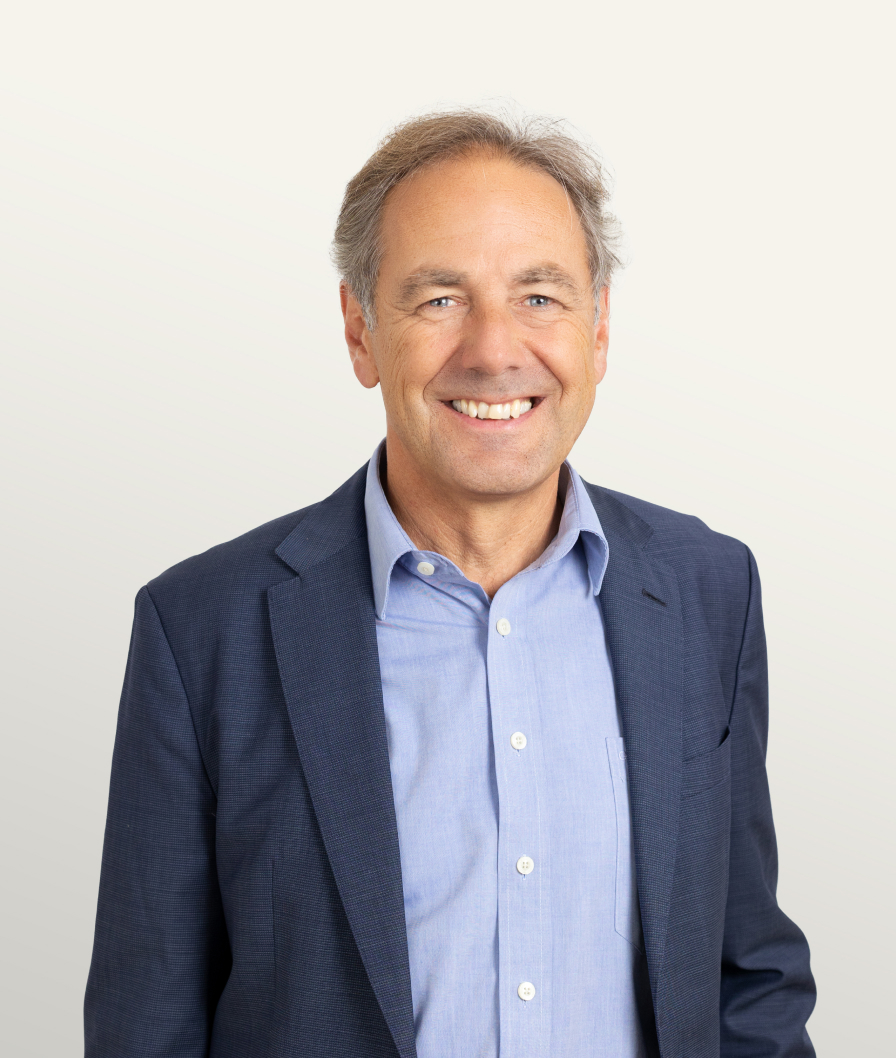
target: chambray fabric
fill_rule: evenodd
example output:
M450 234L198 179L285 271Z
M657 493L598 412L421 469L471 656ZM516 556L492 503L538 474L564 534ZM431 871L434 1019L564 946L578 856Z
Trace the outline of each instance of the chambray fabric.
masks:
M94 946L85 1004L86 1058L415 1058L416 1046L398 832L392 788L364 505L366 467L326 499L177 565L140 590L116 734ZM777 859L766 775L767 687L759 582L752 556L741 543L713 532L697 520L586 483L612 556L599 595L625 745L635 866L652 1001L641 1013L642 1026L654 1021L662 1058L809 1058L814 1054L804 1027L815 997L806 939L775 902Z
M381 445L368 465L365 508L377 619L377 641L398 829L418 1058L518 1056L522 1058L638 1058L645 1053L638 1013L638 992L648 991L632 858L625 756L598 596L609 556L598 517L579 477L568 463L565 504L556 536L539 559L500 588L492 600L443 555L416 549L389 507L378 475ZM534 871L523 876L515 866L522 854L534 860ZM535 985L535 998L525 1002L516 991L523 981ZM513 749L509 738L520 730L528 741L522 750ZM495 629L501 617L512 623L507 637Z

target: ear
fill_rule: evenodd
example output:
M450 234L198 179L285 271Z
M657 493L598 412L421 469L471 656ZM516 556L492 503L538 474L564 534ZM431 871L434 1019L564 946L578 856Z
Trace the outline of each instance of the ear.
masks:
M345 326L345 337L356 378L367 388L373 388L379 383L379 376L372 353L371 336L366 324L360 304L348 287L344 283L340 285L340 300Z
M595 379L597 385L601 382L606 372L607 366L607 354L609 339L610 295L608 286L604 286L599 293L597 302L598 318L595 328L594 362L595 370Z

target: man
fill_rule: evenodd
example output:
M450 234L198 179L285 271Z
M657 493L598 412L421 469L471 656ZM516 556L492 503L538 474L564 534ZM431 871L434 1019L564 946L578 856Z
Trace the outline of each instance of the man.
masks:
M591 411L606 365L613 230L599 164L550 122L511 123L476 111L411 120L392 134L348 186L335 238L346 338L358 381L383 390L388 436L371 461L329 498L174 567L140 591L116 743L95 945L86 1001L88 1058L393 1056L427 1058L710 1058L804 1058L814 1053L804 1027L815 1000L805 939L775 904L776 852L764 762L767 724L766 664L757 572L748 549L691 518L583 482L565 460Z

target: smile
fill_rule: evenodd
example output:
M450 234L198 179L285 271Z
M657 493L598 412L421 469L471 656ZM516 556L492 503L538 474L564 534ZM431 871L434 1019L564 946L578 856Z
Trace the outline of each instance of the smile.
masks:
M516 399L511 402L504 403L490 404L480 401L462 399L460 400L452 400L451 404L454 409L473 418L498 420L503 419L515 419L527 412L533 407L532 399Z

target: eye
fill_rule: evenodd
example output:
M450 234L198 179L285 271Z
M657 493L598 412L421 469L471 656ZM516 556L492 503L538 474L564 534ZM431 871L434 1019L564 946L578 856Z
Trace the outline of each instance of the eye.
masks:
M528 307L539 308L544 308L554 304L553 299L545 295L530 295L525 300L525 302Z
M442 296L430 300L426 303L427 307L436 308L448 308L453 299L448 296Z

